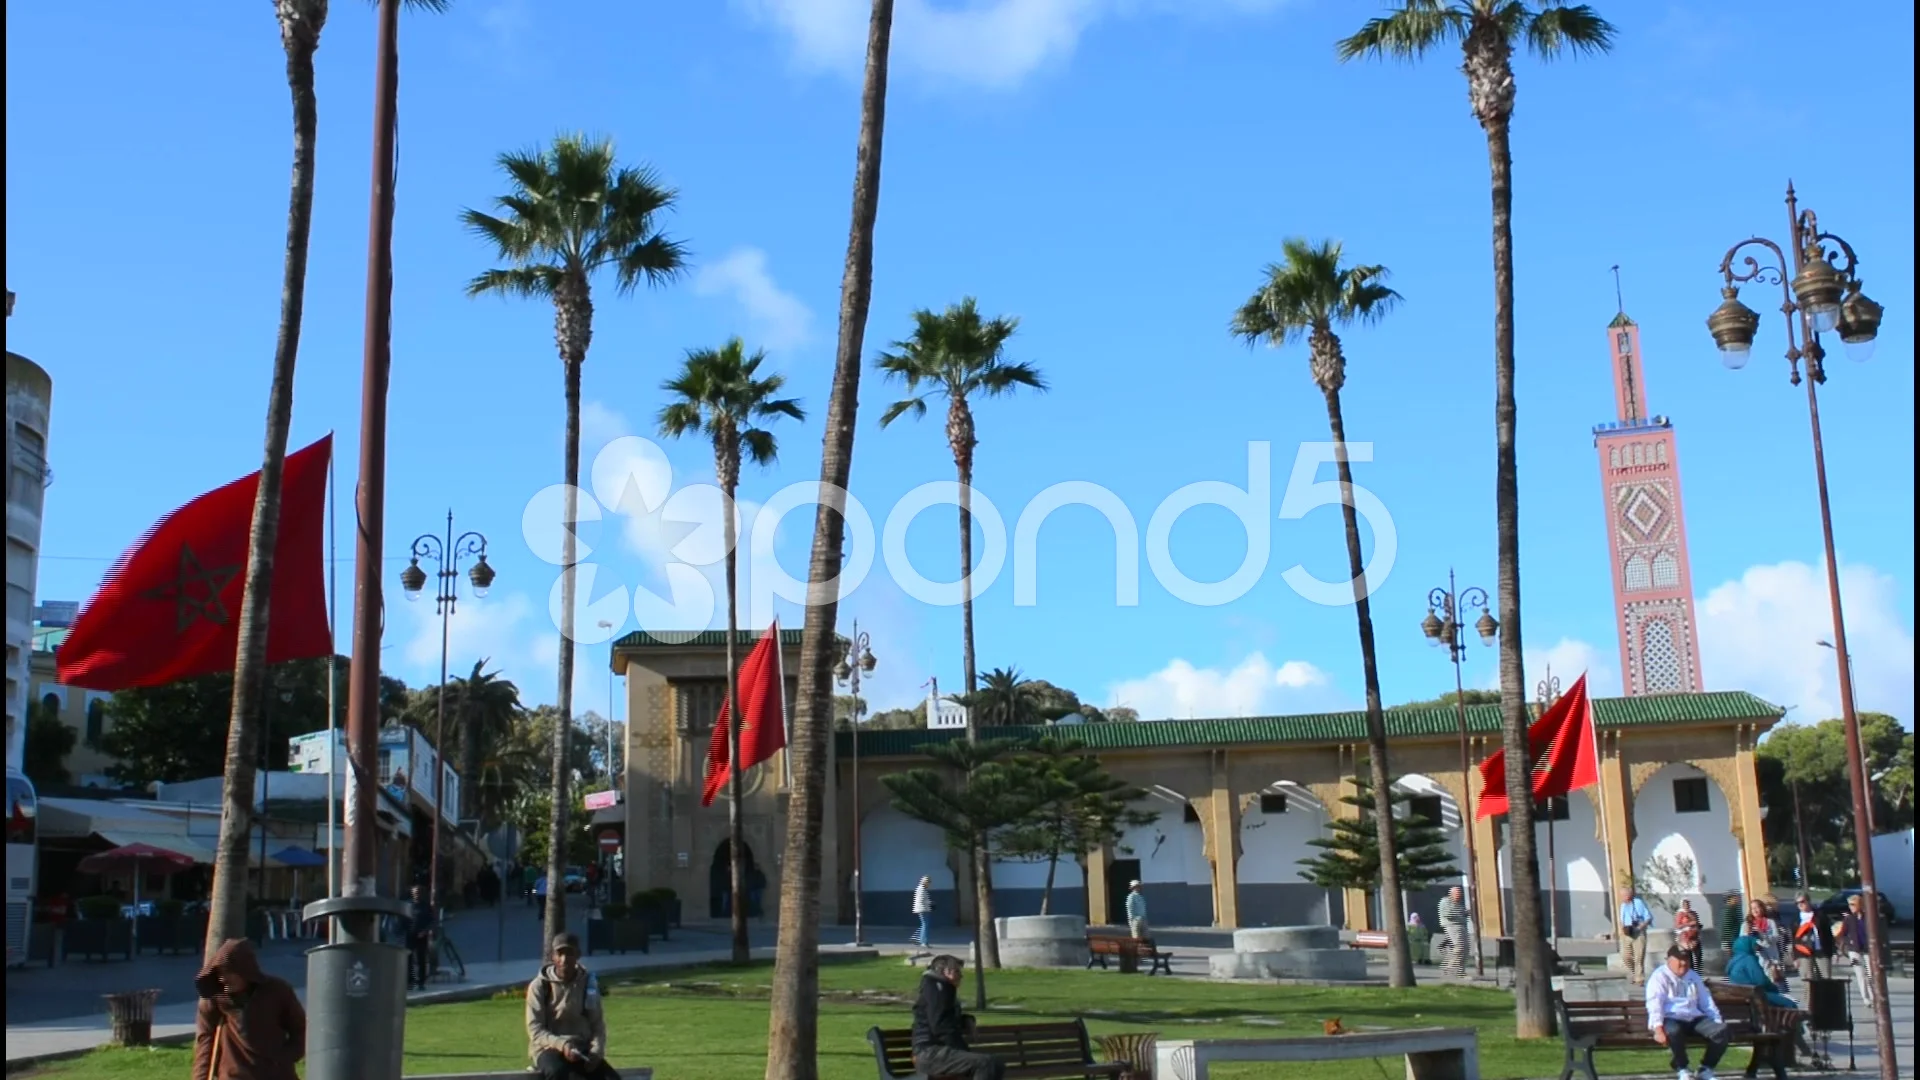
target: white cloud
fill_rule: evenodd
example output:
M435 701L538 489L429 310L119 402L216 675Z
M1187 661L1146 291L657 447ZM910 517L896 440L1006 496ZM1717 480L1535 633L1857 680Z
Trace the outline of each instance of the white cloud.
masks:
M1614 652L1573 638L1563 638L1548 648L1527 647L1522 649L1528 701L1536 698L1540 682L1550 677L1557 680L1563 692L1584 673L1588 676L1588 691L1591 696L1619 696L1622 692L1620 673L1614 666ZM1481 686L1485 689L1500 689L1499 673L1496 665Z
M448 625L448 678L466 676L476 660L487 659L487 668L518 684L527 700L547 700L551 695L552 667L538 665L530 640L542 621L533 602L525 593L495 594L479 600L463 592ZM414 686L437 684L441 654L441 624L429 593L405 605L408 633L395 644L399 652L398 673ZM536 692L544 683L549 688L545 694ZM390 614L398 606L389 602Z
M1122 681L1109 687L1109 705L1135 708L1144 719L1214 718L1273 714L1310 707L1324 707L1334 696L1328 674L1306 661L1289 660L1276 667L1256 651L1232 668L1198 668L1185 659L1177 659L1145 678ZM1303 696L1300 691L1316 691Z
M891 62L895 70L914 70L940 82L1000 89L1012 88L1035 70L1070 57L1083 34L1100 20L1147 10L1195 15L1258 13L1277 7L1285 0L898 0L894 15ZM773 25L790 38L798 61L806 68L838 72L858 79L863 67L871 5L865 0L737 0L756 20Z
M797 296L779 287L768 270L766 253L758 248L740 247L702 269L694 282L695 294L702 296L727 296L740 306L752 330L749 348L762 347L776 351L796 347L808 340L812 317L811 312Z
M1825 569L1790 561L1749 568L1739 579L1717 586L1697 602L1704 676L1710 689L1745 689L1779 705L1794 707L1793 717L1809 723L1839 715L1838 672L1832 651L1816 643L1833 638ZM1856 708L1889 713L1911 726L1914 701L1914 638L1899 612L1900 583L1869 566L1842 565L1841 590L1854 670Z

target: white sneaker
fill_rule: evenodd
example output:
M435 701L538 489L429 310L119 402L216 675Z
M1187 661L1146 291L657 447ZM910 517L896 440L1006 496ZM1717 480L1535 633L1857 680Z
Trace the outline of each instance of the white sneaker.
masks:
M1696 1080L1715 1080L1715 1072L1710 1068L1702 1067L1696 1074Z
M1692 1073L1689 1069L1683 1068L1677 1072L1677 1080L1695 1080Z

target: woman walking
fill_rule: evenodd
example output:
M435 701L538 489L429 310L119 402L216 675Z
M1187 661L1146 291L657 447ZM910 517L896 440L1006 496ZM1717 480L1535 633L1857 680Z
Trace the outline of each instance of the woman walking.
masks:
M912 900L912 912L916 918L917 928L909 940L923 948L930 948L930 931L931 917L934 907L931 891L931 876L923 876L916 885Z

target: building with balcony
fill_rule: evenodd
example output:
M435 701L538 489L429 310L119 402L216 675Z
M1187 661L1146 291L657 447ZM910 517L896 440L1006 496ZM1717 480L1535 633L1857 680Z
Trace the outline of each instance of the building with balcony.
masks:
M5 433L7 477L5 525L6 563L5 666L6 691L5 698L7 766L10 773L23 769L33 635L33 619L44 492L52 477L48 462L52 382L48 372L27 358L8 350L6 357ZM14 294L7 292L6 316L13 314Z

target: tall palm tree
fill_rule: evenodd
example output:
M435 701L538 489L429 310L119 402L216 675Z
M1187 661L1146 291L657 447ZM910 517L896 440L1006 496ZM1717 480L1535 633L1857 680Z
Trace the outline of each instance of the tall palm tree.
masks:
M1044 392L1046 384L1038 369L1027 363L1006 361L1005 346L1017 329L1019 320L1005 316L983 321L971 296L941 313L923 309L914 313L915 329L910 338L892 344L893 351L880 356L877 366L886 375L903 382L908 396L887 407L879 421L884 428L904 415L925 416L930 396L947 399L946 437L955 462L960 487L958 500L963 618L963 668L966 694L977 691L974 641L970 494L977 437L971 401L975 395L990 397L1006 395L1023 386Z
M747 357L742 340L735 336L719 349L690 350L679 373L662 385L671 398L659 413L659 429L667 438L703 433L711 440L718 484L724 494L723 538L728 609L726 647L729 774L729 842L731 881L732 955L736 964L750 960L747 920L747 858L742 821L743 771L739 766L741 726L736 655L738 632L735 498L743 454L756 465L768 466L778 459L776 436L757 424L784 416L801 421L805 414L797 400L777 397L786 382L779 373L758 377L764 351Z
M524 711L517 687L511 680L501 679L498 672L485 672L489 657L475 661L469 676L455 678L452 688L458 720L456 732L462 798L458 813L462 819L478 818L481 804L480 778L483 753L490 744L497 744L510 735L512 727Z
M843 555L845 494L853 450L864 339L872 291L873 255L881 172L893 0L872 0L852 198L849 240L843 274L835 364L823 439L820 500L813 533L793 742L788 751L794 775L781 880L779 931L770 1004L767 1080L816 1080L818 1073L819 926L821 887L823 812L834 718L832 666L844 654L834 632Z
M500 216L469 209L462 214L466 226L492 244L507 267L487 270L468 282L467 293L546 299L554 306L556 344L563 366L565 401L564 497L557 700L561 716L571 718L574 659L573 627L576 585L576 538L573 529L578 503L581 375L592 334L591 280L596 273L611 268L618 294L628 294L641 284L660 285L674 279L685 266L686 250L660 230L660 218L674 205L675 195L648 169L619 166L611 140L562 135L547 148L505 153L497 161L511 183L509 192L495 200ZM554 724L551 835L565 836L570 804L569 723ZM556 889L545 909L545 941L565 931L565 897ZM549 855L548 880L561 881L565 870L565 844L553 843Z
M970 718L983 727L1015 726L1041 723L1046 719L1033 683L1014 668L994 668L983 674L981 688L964 699Z
M1231 333L1251 344L1264 341L1272 347L1307 341L1311 376L1325 398L1335 455L1365 683L1366 725L1376 820L1393 820L1387 740L1367 582L1339 393L1345 381L1345 357L1335 328L1376 323L1399 302L1399 294L1384 284L1389 272L1380 265L1342 265L1342 244L1331 240L1314 243L1297 238L1283 242L1283 262L1265 267L1265 281L1232 318ZM1398 881L1398 861L1391 829L1382 829L1379 847L1382 915L1389 938L1389 970L1391 986L1413 986L1414 976Z
M1554 0L1400 0L1386 15L1368 21L1359 31L1336 45L1340 58L1385 57L1414 60L1443 45L1460 43L1471 108L1485 134L1490 161L1495 295L1496 483L1502 737L1508 761L1530 760L1520 618L1519 545L1514 372L1511 119L1516 95L1511 59L1517 46L1548 62L1567 54L1596 54L1610 49L1616 29L1587 4L1567 5ZM1545 944L1528 770L1510 769L1507 776L1516 951L1517 1034L1522 1037L1541 1037L1552 1032L1550 973Z

